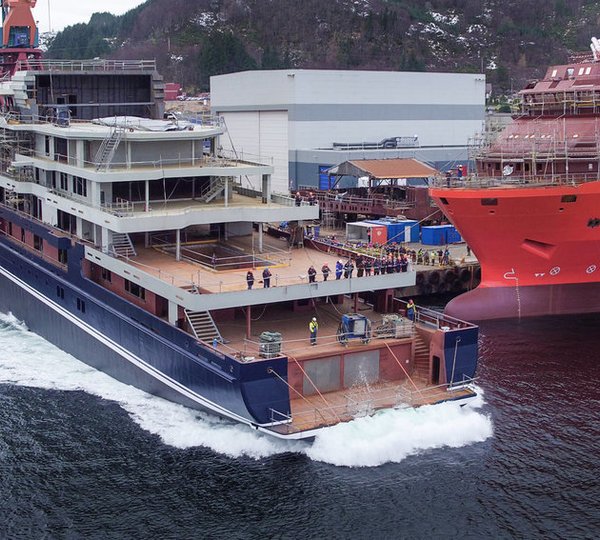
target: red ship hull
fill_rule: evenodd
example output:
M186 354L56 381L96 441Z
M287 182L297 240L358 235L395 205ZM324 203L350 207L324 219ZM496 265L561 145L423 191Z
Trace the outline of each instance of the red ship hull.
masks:
M432 188L429 193L459 231L481 263L482 279L478 288L458 297L448 304L446 311L450 315L469 320L595 312L600 312L600 180L576 185L529 186L525 185L478 188Z

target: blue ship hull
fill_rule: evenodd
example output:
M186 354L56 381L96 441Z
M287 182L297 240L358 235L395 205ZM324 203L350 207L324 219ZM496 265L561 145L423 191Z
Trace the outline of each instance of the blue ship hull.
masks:
M70 239L54 236L48 228L2 207L0 216L32 231L54 246L68 250L68 270L64 271L4 236L0 236L0 311L12 313L27 324L28 328L82 361L122 382L192 408L211 412L249 425L258 429L268 427L272 422L272 409L290 415L289 390L273 373L287 380L287 358L283 357L244 364L226 355L222 355L203 345L188 334L83 277L80 270L85 248L80 245L71 246Z

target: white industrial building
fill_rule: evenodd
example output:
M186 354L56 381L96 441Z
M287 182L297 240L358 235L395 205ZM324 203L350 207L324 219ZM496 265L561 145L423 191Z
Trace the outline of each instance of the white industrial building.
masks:
M318 186L326 169L343 161L354 159L379 159L389 157L414 157L441 167L451 166L468 161L467 143L483 127L485 112L485 76L479 74L314 70L277 70L273 71L249 71L211 77L211 104L213 112L225 119L229 135L221 137L220 145L226 149L234 149L238 154L274 165L273 189L279 193L298 186Z

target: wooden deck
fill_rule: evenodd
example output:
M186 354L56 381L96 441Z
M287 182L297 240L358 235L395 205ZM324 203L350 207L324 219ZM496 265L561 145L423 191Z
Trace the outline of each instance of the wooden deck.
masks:
M246 275L248 268L233 270L214 270L204 265L186 260L177 261L174 255L156 248L148 248L136 245L137 255L128 260L131 264L167 282L180 287L185 287L195 283L205 292L214 293L243 290L247 288ZM312 264L317 271L317 281L322 281L321 267L326 262L332 271L329 279L335 279L335 264L339 257L321 253L311 249L295 249L288 251L287 242L265 236L263 240L263 248L265 252L281 253L282 264L274 264L269 266L272 272L271 287L307 283L307 271ZM253 244L257 244L256 236L254 242L249 238L241 238L229 241L227 244L249 255L253 254ZM263 288L262 271L264 266L257 265L253 271L255 278L254 288ZM257 257L261 255L256 251Z
M291 399L291 411L292 421L287 424L283 424L269 428L280 434L291 434L309 431L350 421L356 418L371 415L379 410L384 409L431 405L462 398L473 397L477 394L469 388L453 390L447 390L445 386L428 387L423 380L418 378L411 381L393 381L367 386L360 386L329 393L302 398Z
M350 340L345 346L339 343L336 336L342 314L353 312L353 301L345 296L342 303L336 305L322 303L299 312L292 311L288 306L276 304L252 309L251 338L247 340L245 334L246 329L245 320L240 318L232 320L217 322L222 335L228 344L219 344L218 349L230 354L242 351L245 356L258 356L260 336L261 332L279 332L282 336L282 355L301 360L311 357L338 354L342 351L365 349L384 346L385 343L398 343L398 339L374 339L368 344L364 344L359 340ZM375 327L381 321L382 315L373 311L371 307L359 301L359 312L369 318ZM317 318L319 326L317 344L314 348L310 346L308 325L313 315Z

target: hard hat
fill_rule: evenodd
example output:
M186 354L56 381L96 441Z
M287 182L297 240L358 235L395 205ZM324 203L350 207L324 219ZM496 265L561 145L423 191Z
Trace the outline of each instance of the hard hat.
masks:
M316 323L317 320L315 316L314 318L313 316L312 321L315 321Z

